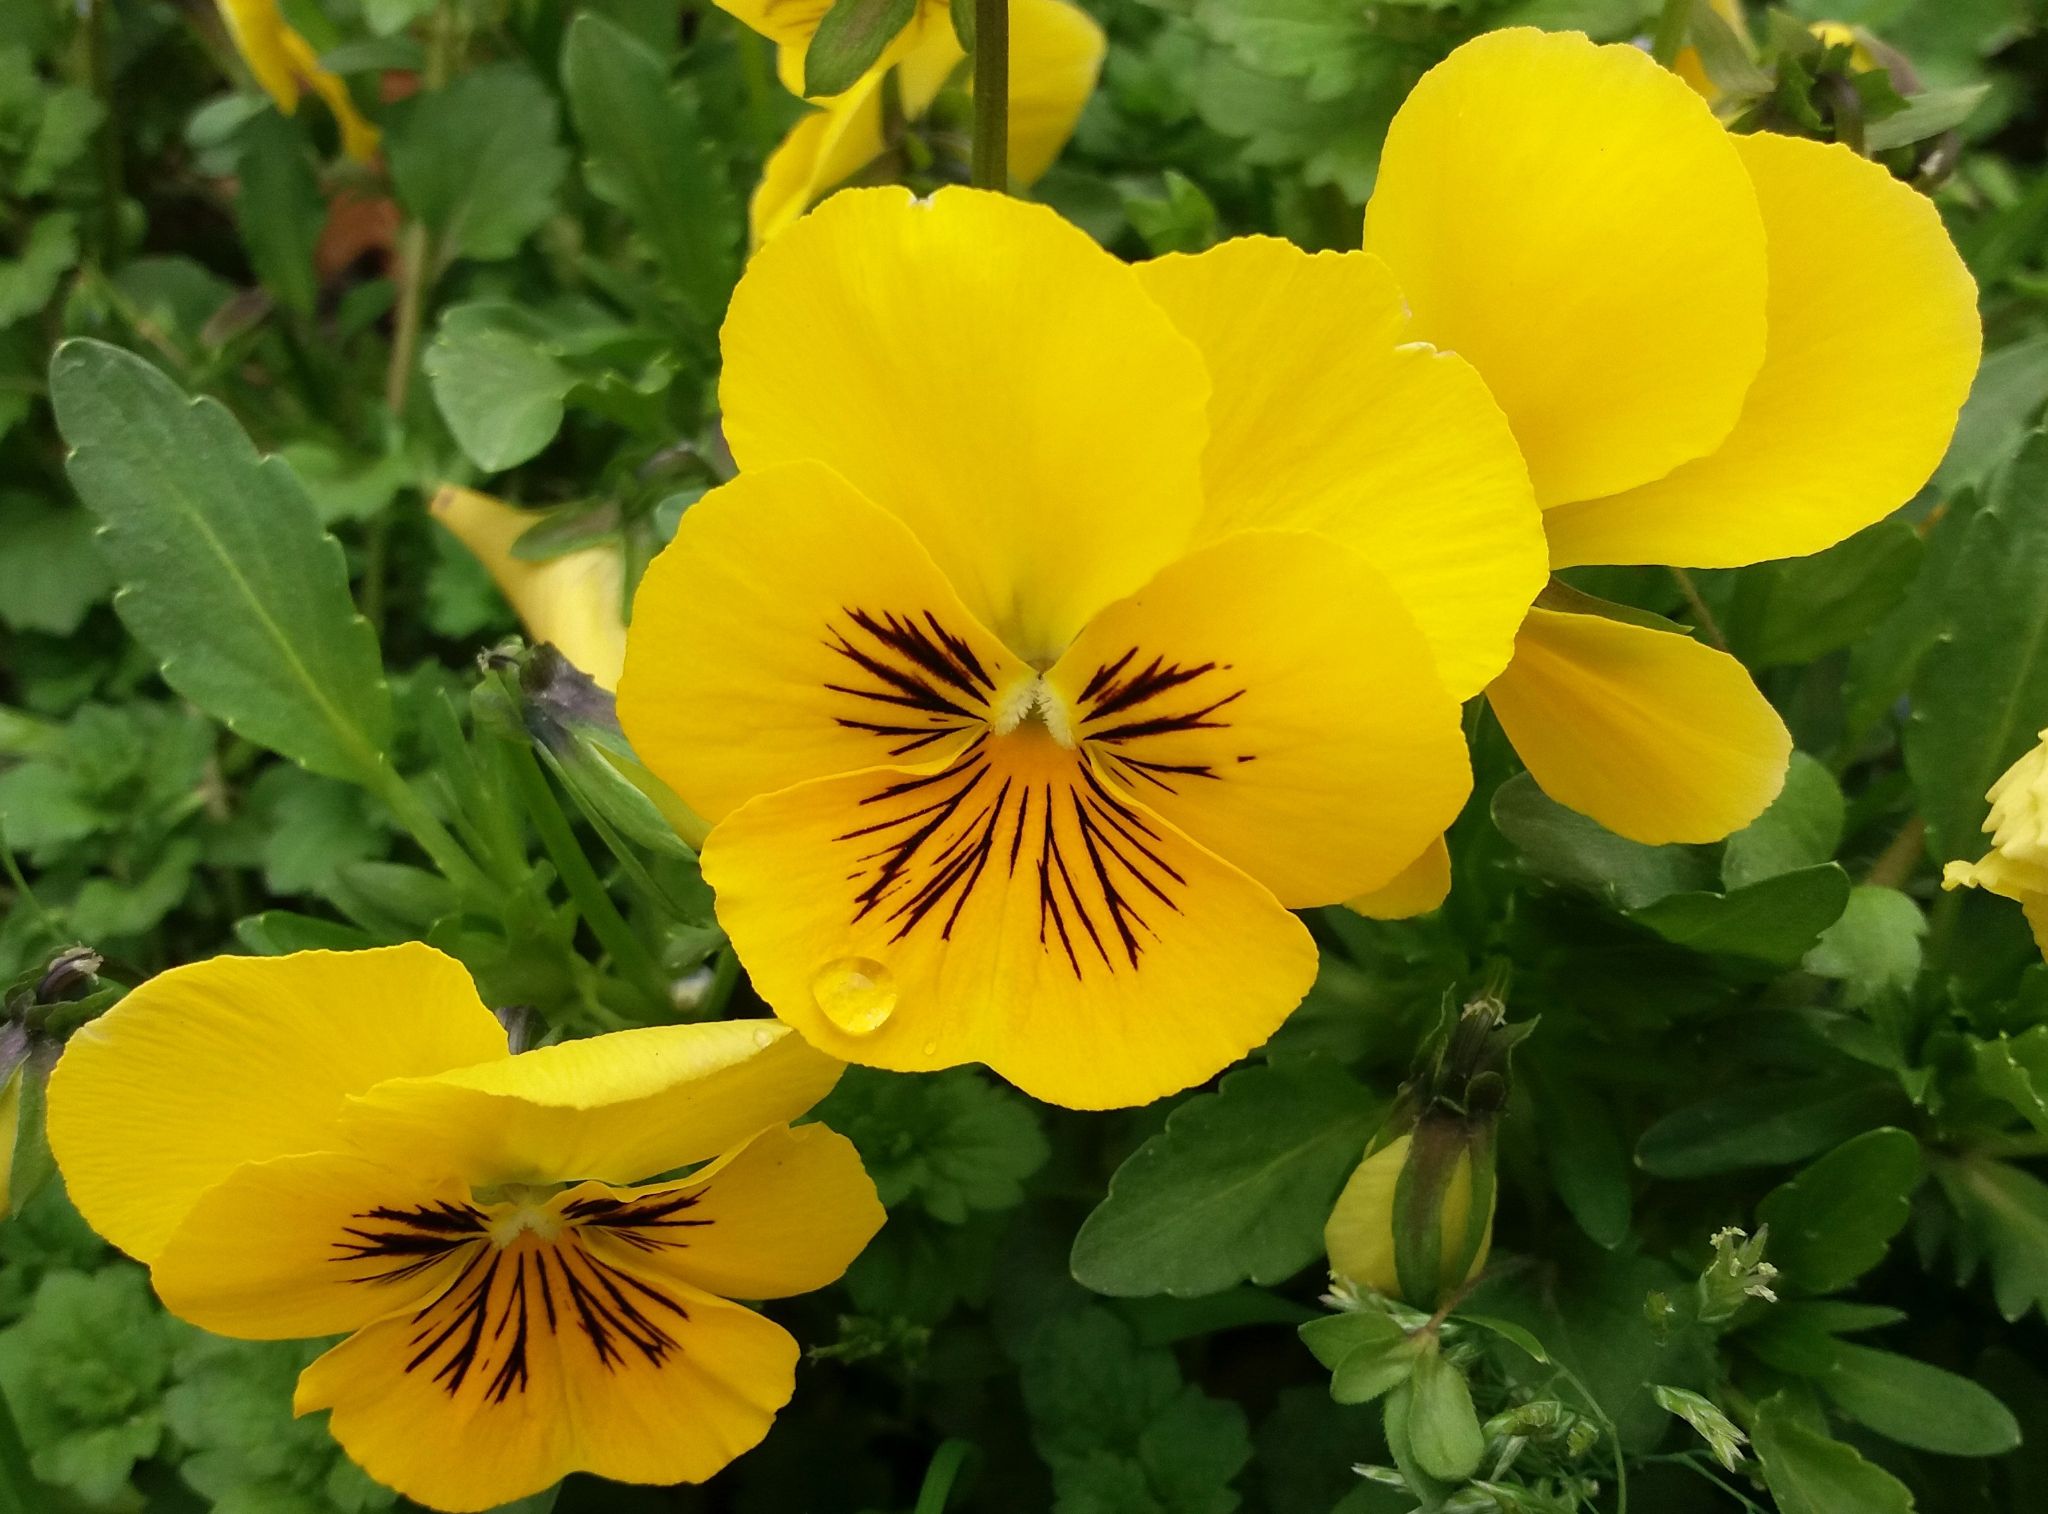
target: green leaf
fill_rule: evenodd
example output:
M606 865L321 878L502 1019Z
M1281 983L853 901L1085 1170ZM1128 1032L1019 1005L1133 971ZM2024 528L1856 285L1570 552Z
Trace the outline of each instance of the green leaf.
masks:
M1429 1342L1425 1336L1408 1332L1389 1315L1354 1312L1320 1318L1300 1326L1298 1334L1332 1375L1331 1396L1335 1402L1348 1405L1369 1402L1407 1380Z
M2048 1314L2048 1185L2010 1164L1974 1156L1934 1162L1932 1170L1958 1215L1968 1247L1958 1249L1958 1281L1968 1281L1981 1260L1988 1264L1996 1305L2005 1319L2016 1320L2033 1308Z
M1632 1202L1628 1149L1610 1106L1597 1091L1579 1086L1565 1086L1539 1069L1533 1079L1534 1105L1545 1165L1553 1186L1583 1231L1600 1246L1611 1250L1628 1237Z
M1749 1083L1674 1111L1651 1126L1638 1141L1636 1160L1643 1168L1661 1177L1688 1177L1803 1160L1852 1137L1900 1111L1904 1099L1890 1083L1849 1082L1828 1078L1788 1082Z
M116 605L135 638L157 658L169 685L243 736L330 777L371 784L385 768L392 716L375 637L350 600L343 556L285 464L260 457L231 415L210 399L189 400L167 378L135 355L95 341L70 340L52 360L51 387L60 430L73 450L67 469L79 496L102 522L100 544L122 586Z
M494 473L527 461L548 445L562 425L565 399L579 378L548 349L523 330L515 312L494 302L455 306L447 311L422 363L438 407L461 448L479 467Z
M848 89L877 62L886 48L918 14L918 0L834 0L819 22L804 56L804 95L812 99L837 95Z
M1846 806L1839 786L1825 765L1804 752L1793 752L1782 789L1771 805L1749 826L1728 838L1722 862L1722 881L1731 890L1832 860L1840 842Z
M1989 81L1948 88L1926 90L1908 97L1905 107L1866 127L1864 148L1871 155L1927 140L1959 126L1970 117L1991 90Z
M15 258L0 260L0 328L41 311L55 294L66 273L78 262L77 217L68 212L54 212L34 220Z
M1109 1295L1204 1294L1246 1279L1263 1285L1288 1278L1322 1254L1322 1228L1346 1178L1361 1158L1380 1111L1376 1099L1340 1068L1319 1058L1244 1068L1226 1078L1217 1091L1188 1099L1175 1110L1162 1132L1144 1144L1115 1174L1106 1198L1082 1226L1071 1255L1074 1276L1090 1289Z
M1461 1310L1454 1317L1460 1324L1476 1326L1508 1341L1537 1362L1547 1364L1552 1360L1543 1344L1534 1333L1519 1324L1493 1316L1466 1312Z
M1711 1401L1699 1394L1685 1389L1666 1386L1652 1386L1651 1393L1656 1402L1670 1412L1678 1416L1700 1434L1717 1460L1730 1471L1737 1469L1748 1436Z
M1751 1431L1766 1483L1782 1514L1912 1514L1914 1500L1906 1487L1848 1446L1800 1423L1784 1393L1760 1404Z
M1843 1412L1877 1434L1917 1449L1950 1456L1998 1456L2019 1446L2021 1438L2018 1422L1999 1399L1970 1379L1903 1355L1854 1344L1835 1342L1831 1369L1818 1380L1822 1389Z
M1979 829L1988 811L1985 794L1995 779L2035 741L2035 733L2048 723L2048 512L2039 507L2048 494L2048 434L2035 433L1971 520L1942 607L1947 634L1925 655L1912 684L1913 711L1904 736L1905 760L1927 825L1930 849L1938 861L1976 857L1984 849Z
M1234 1404L1211 1399L1184 1382L1170 1350L1138 1348L1128 1328L1103 1308L1070 1311L1041 1325L1022 1355L1021 1383L1037 1449L1053 1471L1057 1514L1225 1514L1238 1503L1228 1484L1251 1458L1251 1443L1242 1411Z
M464 74L442 89L417 96L397 112L385 139L392 180L400 204L429 227L443 264L464 257L485 260L508 258L553 214L556 196L569 162L559 137L555 98L530 71L514 63L494 63Z
M2035 1025L2017 1037L2001 1036L1994 1040L1975 1043L1971 1051L1975 1078L1985 1091L2007 1103L2041 1133L2048 1136L2048 1026Z
M1361 9L1339 0L1194 0L1193 19L1205 32L1232 48L1247 66L1277 78L1299 78L1308 101L1336 99L1355 87L1372 62L1375 51L1386 45Z
M1624 908L1640 908L1666 896L1709 887L1713 877L1704 853L1676 846L1648 846L1625 839L1546 796L1530 774L1520 772L1498 787L1490 807L1495 825L1538 876L1589 890Z
M75 633L92 607L106 598L113 586L113 577L93 540L93 520L87 512L56 499L47 502L23 491L0 494L0 537L4 537L8 571L0 575L0 619L15 630L31 630L62 637Z
M585 178L594 192L627 215L652 252L666 282L699 322L710 325L723 309L737 273L742 224L741 210L730 184L705 146L709 139L696 94L685 85L671 85L666 65L653 51L602 17L585 11L571 25L563 53L562 76L571 114L586 151Z
M1987 352L1973 382L1948 450L1936 474L1933 486L1946 497L1985 484L2024 447L2048 400L2048 333L2040 333ZM2042 177L2035 192L2048 204L2048 177Z
M237 229L261 284L282 305L303 315L312 315L318 298L314 255L328 212L301 127L272 110L253 117L238 135L236 165L238 189L234 205Z
M1847 873L1834 862L1778 874L1723 894L1700 892L1670 895L1631 912L1631 917L1673 943L1702 952L1751 957L1779 967L1796 964L1846 909L1852 888Z
M1463 1374L1444 1358L1440 1350L1428 1349L1420 1355L1412 1372L1406 1430L1414 1459L1428 1475L1446 1482L1460 1482L1474 1475L1484 1454L1485 1439Z
M856 1145L885 1205L892 1209L913 1200L942 1223L959 1224L973 1211L1012 1209L1024 1200L1023 1183L1043 1166L1050 1152L1034 1105L972 1069L961 1068L930 1076L905 1075L851 1067L817 1114Z
M1895 889L1861 883L1854 888L1841 918L1826 930L1801 964L1805 971L1844 982L1844 996L1849 1005L1862 1007L1890 994L1906 992L1918 976L1922 961L1922 941L1929 924L1917 901Z
M1920 535L1904 520L1891 517L1814 556L1755 565L1735 572L1736 588L1723 622L1734 652L1751 668L1802 665L1856 642L1897 603L1918 570L1924 550Z
M1890 1241L1910 1216L1910 1198L1923 1173L1918 1142L1907 1131L1880 1127L1843 1143L1766 1196L1758 1208L1758 1220L1770 1228L1769 1257L1788 1283L1808 1293L1829 1293L1844 1288L1882 1260Z

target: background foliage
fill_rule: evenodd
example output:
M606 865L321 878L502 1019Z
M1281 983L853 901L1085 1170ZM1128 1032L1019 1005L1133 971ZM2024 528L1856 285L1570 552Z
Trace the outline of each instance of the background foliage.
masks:
M1901 51L1962 126L1939 201L1982 286L1988 356L1949 456L1921 500L1816 559L1700 575L1698 608L1662 570L1586 570L1580 588L1711 627L1757 672L1801 747L1783 798L1725 846L1644 848L1606 833L1517 777L1498 730L1475 727L1479 793L1451 837L1459 882L1440 914L1395 926L1319 914L1324 970L1309 1000L1253 1063L1167 1105L1103 1116L1048 1111L970 1069L919 1080L854 1069L823 1113L862 1147L891 1220L841 1288L780 1310L815 1350L770 1441L707 1489L630 1491L571 1481L555 1508L1173 1514L1369 1514L1418 1500L1352 1469L1405 1464L1425 1500L1456 1508L1963 1514L2031 1508L2048 1481L2048 970L2008 901L1936 891L1939 862L1978 854L1984 790L2048 720L2048 172L2042 156L2048 50L2032 0L1800 0L1799 17L1863 23ZM425 938L463 957L487 993L567 1032L758 1009L721 943L689 850L590 753L587 709L543 668L477 664L515 626L486 576L422 508L440 482L467 482L550 512L520 547L535 558L608 539L639 563L728 466L713 414L717 321L744 254L743 207L763 157L795 114L763 42L696 0L340 0L285 8L385 126L388 179L339 159L323 112L282 116L247 85L208 5L19 0L0 9L0 901L0 973L29 1061L0 1102L23 1116L0 1247L0 1380L52 1509L354 1513L395 1506L286 1406L305 1349L218 1341L172 1320L69 1208L36 1139L38 1081L60 1030L150 972L210 954ZM1477 30L1519 21L1627 39L1655 22L1643 0L1087 0L1113 38L1103 84L1041 196L1129 257L1265 230L1311 246L1354 246L1385 123L1418 73ZM1484 1422L1481 1479L1461 1489L1419 1472L1462 1448L1383 1439L1374 1340L1322 1327L1321 1222L1445 1010L1488 986L1529 1022L1502 1128L1494 1262L1409 1385L1411 1424ZM1792 70L1773 99L1802 130L1830 130ZM104 954L103 984L45 972L78 941Z

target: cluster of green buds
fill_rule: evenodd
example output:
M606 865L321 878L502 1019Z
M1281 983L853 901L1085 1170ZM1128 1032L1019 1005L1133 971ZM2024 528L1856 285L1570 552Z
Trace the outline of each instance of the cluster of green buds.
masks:
M1490 1245L1495 1194L1495 1127L1509 1095L1509 1062L1513 1049L1533 1027L1533 1021L1508 1025L1502 999L1488 992L1473 999L1435 1037L1345 1186L1325 1227L1325 1241L1332 1273L1341 1282L1431 1311L1456 1294L1483 1269Z
M1717 1328L1731 1320L1754 1300L1772 1304L1778 1299L1773 1287L1779 1269L1762 1259L1768 1239L1768 1226L1761 1227L1753 1237L1738 1228L1727 1228L1712 1236L1713 1256L1701 1272L1690 1299L1675 1300L1659 1290L1648 1294L1645 1314L1662 1336L1691 1323Z

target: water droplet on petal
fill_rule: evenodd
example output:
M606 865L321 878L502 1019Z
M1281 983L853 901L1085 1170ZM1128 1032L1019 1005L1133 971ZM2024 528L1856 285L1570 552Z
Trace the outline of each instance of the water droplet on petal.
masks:
M925 1042L922 1048L922 1055L928 1058L936 1056L940 1044L935 1040Z
M752 1037L755 1047L764 1049L772 1045L776 1037L772 1029L763 1026L754 1030Z
M888 1021L896 1006L897 992L894 976L884 964L862 957L845 957L833 961L818 970L812 981L812 994L818 1009L838 1028L849 1035L864 1036L876 1032Z

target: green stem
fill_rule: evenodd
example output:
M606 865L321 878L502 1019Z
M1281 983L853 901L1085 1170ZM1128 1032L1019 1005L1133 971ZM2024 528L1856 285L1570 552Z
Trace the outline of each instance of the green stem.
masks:
M667 984L658 963L618 912L569 825L542 770L529 751L512 750L512 766L521 795L544 848L577 909L616 964L658 1007L668 1004Z
M953 1437L945 1441L933 1456L912 1514L943 1514L955 1486L976 1452L976 1447L967 1441Z
M728 943L718 955L713 971L713 979L697 1012L697 1018L708 1020L725 1018L740 976L740 965L736 950Z
M495 894L494 886L464 848L432 812L413 787L387 763L379 766L379 778L372 788L447 879L457 887L484 899Z
M1664 0L1652 44L1652 57L1662 66L1669 68L1686 42L1695 0Z
M121 125L124 115L117 110L112 90L107 31L111 0L92 0L85 29L89 86L105 112L97 136L97 155L101 184L99 261L103 267L112 267L117 260L120 241L120 211L123 179Z
M1682 592L1695 618L1697 625L1716 648L1725 653L1730 651L1729 644L1715 617L1702 596L1688 570L1680 567L1671 567L1669 571Z
M394 420L401 416L408 397L416 363L423 309L428 282L428 266L432 253L428 231L424 224L414 220L405 226L399 244L400 276L392 346L386 373L385 403Z
M1009 189L1007 129L1009 86L1009 30L1008 0L975 0L975 37L973 83L972 181L975 186L1005 192Z

